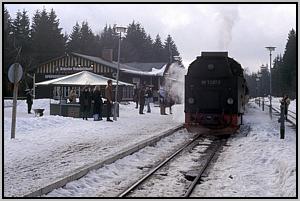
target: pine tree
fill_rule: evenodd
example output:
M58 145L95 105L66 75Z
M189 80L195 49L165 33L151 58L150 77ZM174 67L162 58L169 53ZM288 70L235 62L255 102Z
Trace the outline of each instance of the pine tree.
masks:
M102 55L102 51L105 49L112 49L113 51L113 60L117 61L118 57L118 43L119 37L118 35L111 26L108 26L106 25L103 30L101 34L100 35L99 45L100 47L100 55ZM122 53L121 54L122 56Z
M61 56L65 53L65 49L66 37L61 33L62 29L59 26L59 21L53 9L52 9L49 16L44 8L41 13L38 9L33 17L32 28L32 39L33 45L32 45L34 53L33 55L35 59L36 64L38 64L57 57Z
M72 52L79 52L77 53L81 52L81 42L80 44L81 36L81 30L80 32L81 28L77 21L75 25L73 28L72 32L69 37L70 40L67 43L67 52L71 53Z
M143 45L144 54L142 55L141 60L144 62L153 62L154 60L154 59L153 42L151 37L149 34L146 38L146 39Z
M50 52L52 49L51 55L53 58L58 57L66 53L66 39L64 35L63 33L62 35L62 28L59 28L59 19L57 19L57 15L56 15L54 10L52 8L48 16L48 20L50 31L49 33L50 37L50 41L54 41L53 42L49 44L51 44Z
M282 78L280 72L280 68L282 68L283 62L282 57L281 55L277 55L274 60L274 63L272 71L272 93L276 96L282 96L283 90L282 92L282 87L283 83Z
M23 10L23 12L18 11L16 14L16 18L14 20L12 24L12 31L14 48L17 50L15 56L15 61L19 63L20 63L23 68L24 74L23 80L21 80L20 85L20 91L23 92L26 88L30 87L28 83L32 83L32 81L26 77L27 73L31 70L30 69L32 62L31 42L30 29L30 23L29 18L27 14L27 11Z
M143 62L146 57L145 55L147 50L147 44L149 44L149 41L147 41L147 37L146 33L144 29L141 25L140 23L135 23L133 20L132 24L129 24L126 37L124 40L123 51L121 52L124 52L124 58L125 56L127 62L133 62L131 61L139 62Z
M4 12L3 18L4 22L3 28L4 45L3 43L4 51L4 72L7 72L8 68L8 67L13 61L13 53L15 53L15 50L13 46L13 34L12 29L13 31L12 21L10 16L9 13L5 7Z
M169 34L166 40L165 39L164 48L164 61L166 62L170 62L171 64L174 60L174 56L179 56L179 51L178 53L177 46L176 47L175 43L170 35Z
M161 40L161 36L160 38L159 34L157 34L153 45L154 59L153 58L154 62L161 62L165 61L164 56L164 50Z
M93 46L95 43L95 37L91 29L88 24L88 22L82 22L81 31L80 29L81 38L80 43L81 41L81 52L88 55L94 55L94 46Z
M13 64L15 60L15 55L16 51L14 47L13 46L12 27L12 21L9 13L7 9L4 6L3 22L3 67L3 88L2 86L3 91L3 95L4 97L8 96L12 96L12 85L9 84L8 77L8 70L11 64Z
M294 96L296 95L296 86L297 74L296 49L297 44L296 43L296 33L294 29L293 29L289 32L285 51L283 57L283 66L281 70L282 77L285 85L285 91L291 95Z

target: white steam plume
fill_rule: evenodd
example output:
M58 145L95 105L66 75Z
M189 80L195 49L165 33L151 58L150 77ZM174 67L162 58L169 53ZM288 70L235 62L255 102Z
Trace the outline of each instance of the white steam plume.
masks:
M239 18L239 14L238 7L233 5L228 5L220 7L219 11L218 18L220 22L220 28L219 32L220 36L219 37L219 41L218 48L222 50L228 50L230 44L232 40L232 31L234 26L238 20Z
M172 63L169 68L168 73L166 77L164 85L165 88L173 99L177 102L183 103L184 99L184 75L185 75L187 71L186 69L181 67L176 63Z

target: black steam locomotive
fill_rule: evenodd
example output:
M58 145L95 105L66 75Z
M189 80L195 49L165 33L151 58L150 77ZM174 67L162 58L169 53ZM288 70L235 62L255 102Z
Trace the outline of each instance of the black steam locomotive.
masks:
M185 126L190 132L204 130L218 134L229 134L235 131L242 124L242 118L247 100L248 94L248 89L243 74L243 69L239 63L228 56L228 52L202 52L200 58L198 55L197 59L190 64L187 75L185 77Z

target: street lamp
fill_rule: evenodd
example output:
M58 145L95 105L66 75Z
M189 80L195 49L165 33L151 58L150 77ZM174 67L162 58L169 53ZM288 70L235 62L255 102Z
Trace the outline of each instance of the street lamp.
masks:
M119 105L118 100L118 87L119 75L120 55L121 39L121 34L126 32L127 28L125 27L114 27L115 32L118 33L119 33L119 37L118 52L118 57L117 74L117 83L115 92L115 96L114 113L113 120L117 120L117 109Z
M272 51L276 51L275 50L276 47L272 47L271 46L267 47L264 48L267 48L270 52L270 96L269 98L270 102L270 106L269 111L271 115L272 111L272 94L271 96L272 92L272 83L271 70L272 62L271 64L272 58L271 60L272 56Z

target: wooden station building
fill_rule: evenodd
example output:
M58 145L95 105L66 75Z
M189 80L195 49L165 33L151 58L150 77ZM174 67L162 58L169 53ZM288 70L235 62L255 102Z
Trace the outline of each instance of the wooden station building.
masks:
M40 82L76 73L82 71L89 71L109 78L116 79L118 63L112 60L112 52L108 51L100 57L90 56L77 53L71 53L48 61L37 66L35 70L35 83ZM152 85L154 90L159 89L169 68L170 64L166 63L139 63L136 62L132 63L120 63L119 80L125 82L138 85L137 86L141 84ZM35 90L35 98L54 98L58 97L60 89L59 87L49 86L37 86ZM119 96L121 100L133 100L133 86L119 86ZM72 86L64 86L62 91L63 97L67 97ZM100 86L102 95L104 96L104 90L105 86ZM80 94L80 89L78 86L77 90Z

